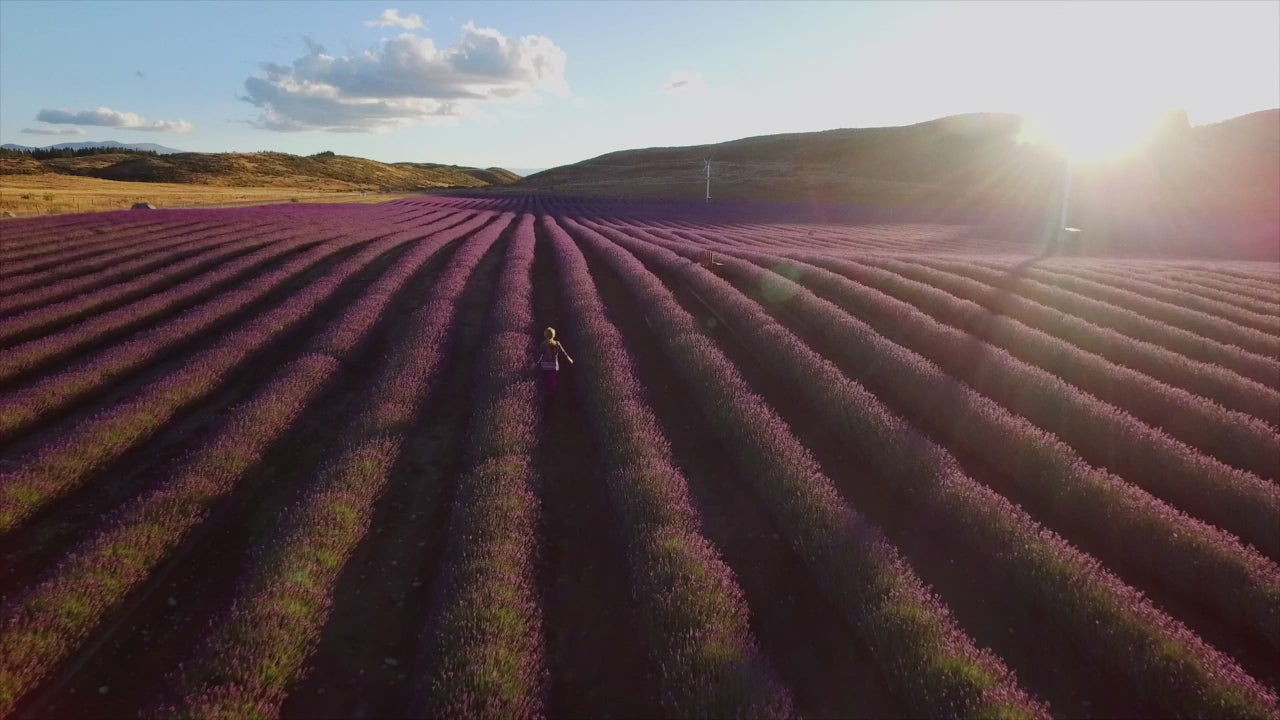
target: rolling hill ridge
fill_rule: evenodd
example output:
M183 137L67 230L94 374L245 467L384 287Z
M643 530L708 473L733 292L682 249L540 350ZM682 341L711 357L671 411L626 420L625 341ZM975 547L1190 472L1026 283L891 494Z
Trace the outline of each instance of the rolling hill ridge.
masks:
M80 176L119 181L163 183L183 183L229 187L289 187L332 190L365 190L381 192L414 191L441 188L474 188L509 184L519 177L501 168L477 168L425 163L406 163L388 164L368 159L324 153L306 157L274 152L255 153L181 153L155 156L111 153L76 157L41 160L14 154L0 155L0 175L30 175L43 173Z

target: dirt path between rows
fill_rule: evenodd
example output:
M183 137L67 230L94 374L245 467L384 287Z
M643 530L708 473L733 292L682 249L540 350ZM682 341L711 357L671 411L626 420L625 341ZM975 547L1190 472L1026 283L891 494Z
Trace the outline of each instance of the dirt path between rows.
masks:
M504 236L488 250L468 280L447 343L448 361L409 429L403 451L374 510L370 530L346 564L335 591L333 605L319 645L308 662L307 675L292 688L280 711L285 718L386 718L411 716L418 683L428 674L426 668L416 667L420 643L437 600L435 590L457 478L462 469L462 440L472 388L471 371L478 352L496 277L508 242ZM430 286L424 286L420 295L427 297Z
M559 392L545 407L537 454L542 515L539 581L543 603L550 680L547 707L548 716L606 718L660 716L656 676L631 592L628 566L616 516L607 493L600 460L583 408L577 374L592 371L582 366L567 366L560 374ZM534 266L535 319L539 326L556 326L571 355L575 348L593 341L563 333L563 288L557 276L548 240L539 227Z
M745 478L733 468L728 452L663 355L658 339L645 321L643 309L624 288L618 277L584 248L611 320L623 331L648 401L660 421L679 468L685 475L702 521L702 530L733 570L750 610L751 627L766 656L794 694L797 711L805 717L903 717L908 710L895 701L877 666L847 622L823 594L805 566L778 531L763 502ZM694 314L708 328L709 314Z

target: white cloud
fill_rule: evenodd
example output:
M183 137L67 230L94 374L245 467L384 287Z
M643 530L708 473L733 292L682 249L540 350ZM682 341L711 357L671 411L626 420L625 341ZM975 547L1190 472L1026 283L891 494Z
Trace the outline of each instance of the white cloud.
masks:
M81 128L56 128L33 127L29 128L23 128L20 132L26 134L52 136L80 136L87 135L87 131Z
M385 9L376 19L367 21L364 24L368 27L385 27L394 26L403 28L408 30L421 29L426 27L417 13L406 16L400 16L398 10L394 9Z
M245 80L246 100L263 111L253 125L277 131L317 130L359 132L386 129L417 122L439 122L476 114L482 104L536 98L540 90L567 96L568 90L564 77L566 53L545 36L506 37L493 28L478 28L468 22L458 43L440 50L431 39L408 33L383 41L378 47L348 56L330 56L320 44L307 40L307 53L288 66L263 62L260 73Z
M97 126L128 130L174 133L186 133L194 129L194 125L184 120L168 121L161 120L149 121L134 113L117 111L104 107L98 107L92 110L76 111L61 109L41 109L35 119L47 123Z
M706 88L705 80L700 73L682 70L676 70L671 72L666 83L662 89L663 93L671 95L699 95L705 92Z

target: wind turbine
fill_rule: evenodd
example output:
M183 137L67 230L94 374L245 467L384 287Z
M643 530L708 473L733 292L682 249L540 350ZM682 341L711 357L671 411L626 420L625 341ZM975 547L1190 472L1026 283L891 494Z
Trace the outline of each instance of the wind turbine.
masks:
M711 198L710 193L711 163L710 158L704 158L704 164L706 175L706 194L705 201L709 202Z

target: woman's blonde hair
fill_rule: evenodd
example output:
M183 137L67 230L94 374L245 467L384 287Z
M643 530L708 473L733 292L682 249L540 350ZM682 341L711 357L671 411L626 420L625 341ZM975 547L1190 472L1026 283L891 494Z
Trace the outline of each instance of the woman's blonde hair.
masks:
M544 331L544 339L550 341L554 341L556 332L553 327L547 327Z

